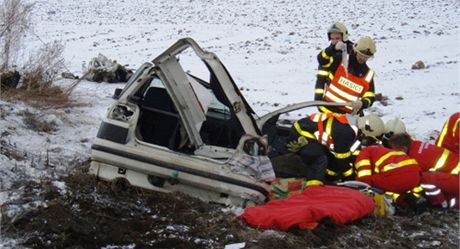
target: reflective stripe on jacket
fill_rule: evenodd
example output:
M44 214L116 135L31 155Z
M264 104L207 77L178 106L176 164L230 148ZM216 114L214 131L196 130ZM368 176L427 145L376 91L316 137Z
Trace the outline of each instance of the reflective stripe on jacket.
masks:
M416 140L412 140L409 150L408 155L416 160L420 166L422 171L433 171L444 172L454 174L458 174L460 169L459 155L448 150L428 143Z
M339 65L334 75L328 74L331 81L330 85L326 86L326 90L324 96L325 100L329 102L336 103L343 103L355 101L364 96L368 92L369 88L369 84L372 80L374 75L374 71L370 69L364 77L358 77L351 74L347 72L343 65ZM339 108L347 113L351 113L352 108L348 106L344 106Z
M442 130L439 136L436 141L436 145L441 147L446 148L453 152L458 154L460 150L459 145L460 135L460 127L459 129L460 123L460 112L457 112L450 116L443 126Z
M380 146L370 146L361 150L355 162L355 167L357 171L357 177L369 176L375 173L386 172L397 168L409 166L416 166L418 165L416 160L411 158L403 152L397 151Z
M334 144L333 131L334 133L332 126L335 121L348 126L353 130L355 137L358 133L358 129L356 125L349 124L347 116L342 114L326 113L317 113L310 115L309 119L317 124L316 130L308 130L301 126L303 125L298 121L294 123L294 127L298 134L310 139L316 140L321 144L327 147L329 150L336 158L341 159L347 158L353 155L352 153L359 148L360 142L361 141L357 140L348 148L339 148L337 151Z

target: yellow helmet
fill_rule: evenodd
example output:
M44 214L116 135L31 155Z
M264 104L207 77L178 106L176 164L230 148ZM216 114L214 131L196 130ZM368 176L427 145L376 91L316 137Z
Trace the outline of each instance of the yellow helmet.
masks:
M358 123L358 127L362 132L365 136L371 137L375 137L376 138L384 134L385 130L385 126L384 123L381 118L376 115L370 115L362 116L357 119Z
M330 34L334 32L341 33L343 41L347 41L348 39L348 31L346 27L343 23L336 21L329 27L327 31L328 38L330 41Z
M363 56L368 58L373 57L376 52L376 47L375 43L373 39L367 36L366 36L359 38L358 42L353 45L353 47L354 51L362 55Z

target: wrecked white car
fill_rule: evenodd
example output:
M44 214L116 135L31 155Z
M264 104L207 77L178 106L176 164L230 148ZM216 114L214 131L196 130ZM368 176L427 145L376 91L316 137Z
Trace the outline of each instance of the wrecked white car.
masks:
M117 89L114 95L115 100L102 123L92 148L90 172L101 179L112 181L119 179L127 180L131 185L158 191L180 191L207 201L243 206L252 203L261 203L265 201L270 190L269 182L275 177L268 154L269 146L273 155L283 153L284 139L288 133L288 127L279 126L278 118L280 114L301 108L325 103L312 101L292 105L261 117L257 117L246 101L226 69L215 54L204 51L193 39L185 38L179 40L150 63L143 64L130 79L124 89ZM184 53L193 54L207 69L208 81L184 70L179 55Z

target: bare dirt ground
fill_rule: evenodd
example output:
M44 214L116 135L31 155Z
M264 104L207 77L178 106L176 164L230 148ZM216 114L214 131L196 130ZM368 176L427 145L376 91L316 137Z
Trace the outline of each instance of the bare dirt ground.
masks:
M7 202L2 207L2 232L9 237L19 239L25 248L209 248L223 248L228 244L246 242L246 249L267 248L459 248L459 221L458 212L431 209L420 214L407 210L398 210L398 215L387 218L366 217L351 224L340 226L324 223L314 230L292 230L288 232L255 229L248 226L226 208L217 204L209 204L182 194L169 194L145 191L137 188L98 181L92 176L86 174L87 164L72 175L62 179L66 186L65 191L48 181L21 183L24 195L20 202ZM7 211L35 201L45 203L34 209L28 208L9 217Z

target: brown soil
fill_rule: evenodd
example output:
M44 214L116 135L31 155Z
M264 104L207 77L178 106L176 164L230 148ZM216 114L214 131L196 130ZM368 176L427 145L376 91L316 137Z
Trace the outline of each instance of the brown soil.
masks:
M2 231L6 236L20 240L23 246L33 248L97 248L112 246L111 248L131 248L224 248L226 244L246 242L246 249L265 248L459 248L459 221L457 212L431 209L419 215L407 210L399 210L398 215L387 218L366 217L356 222L343 226L338 226L325 222L313 231L294 229L288 232L257 230L249 227L232 213L223 211L224 207L217 204L211 204L180 194L170 194L149 192L120 183L114 184L96 181L94 177L81 172L62 179L66 184L66 193L62 194L50 181L21 183L24 188L22 202L9 202L2 206ZM28 208L9 217L7 211L37 200L47 203L37 208Z

